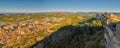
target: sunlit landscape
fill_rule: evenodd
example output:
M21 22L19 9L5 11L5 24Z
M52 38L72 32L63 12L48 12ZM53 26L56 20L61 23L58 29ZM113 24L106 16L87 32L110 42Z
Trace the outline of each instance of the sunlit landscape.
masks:
M120 48L120 13L119 0L92 0L94 1L88 0L0 0L0 48Z

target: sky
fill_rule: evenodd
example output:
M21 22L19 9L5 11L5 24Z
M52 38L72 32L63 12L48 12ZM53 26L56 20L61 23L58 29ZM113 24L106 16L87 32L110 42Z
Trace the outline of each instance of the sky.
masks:
M120 12L120 0L0 0L0 12Z

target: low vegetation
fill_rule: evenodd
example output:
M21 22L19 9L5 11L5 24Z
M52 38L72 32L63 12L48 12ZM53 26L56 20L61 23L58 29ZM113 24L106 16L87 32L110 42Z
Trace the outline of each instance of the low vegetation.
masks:
M76 26L71 25L65 26L59 29L53 33L49 36L44 39L37 44L39 45L34 46L37 47L41 47L39 44L45 45L44 46L44 48L104 48L103 43L103 34L104 36L103 31L104 33L103 28L101 22L97 20L93 20L92 22L83 22L83 23Z
M53 36L55 35L52 35L53 33L60 32L65 36L60 36L60 39L64 41L62 42L61 42L58 40L59 41L55 43L59 43L61 44L56 44L55 45L53 40L53 42L50 42L54 44L49 44L48 46L46 43L48 42L44 41L43 42L45 42L46 47L46 48L50 47L48 48L68 48L72 47L71 48L75 47L77 48L82 47L82 48L86 46L88 46L85 48L89 47L88 43L90 42L91 45L90 46L94 47L98 47L100 46L101 48L101 44L99 44L101 41L102 33L103 29L102 31L102 24L99 22L101 21L95 20L91 22L87 22L87 20L89 20L91 18L96 17L93 15L89 15L91 14L87 15L89 16L85 15L86 16L78 14L62 13L43 13L37 14L38 13L34 14L7 14L0 16L1 25L0 26L1 26L0 31L0 47L3 48L27 48L35 46L38 42L42 42L41 40L44 40L46 37ZM67 32L68 33L70 33L70 35L70 37L66 35ZM68 38L64 39L66 38L61 39L61 37L65 37L66 36ZM62 32L61 30L63 30L63 32L65 32L65 34L63 33ZM49 39L51 40L52 39L50 38L46 40L50 40ZM54 37L57 38L57 37L58 36ZM75 43L79 42L78 43L78 44ZM75 32L73 33L70 32ZM101 35L101 36L97 36L100 35ZM77 45L79 44L80 46ZM70 42L70 46L69 44ZM92 43L94 44L91 44Z

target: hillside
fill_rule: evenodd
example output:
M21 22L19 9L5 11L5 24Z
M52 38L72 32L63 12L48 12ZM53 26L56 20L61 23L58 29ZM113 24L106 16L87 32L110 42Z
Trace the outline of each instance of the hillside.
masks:
M9 14L1 15L0 18L0 48L30 48L34 47L41 48L39 47L50 48L89 48L103 48L103 30L102 25L100 21L95 19L95 15L91 14L80 14L68 13L57 12L53 13L47 13L25 14Z
M45 38L41 41L35 45L33 46L36 48L104 48L103 43L103 37L104 33L103 35L104 32L101 24L99 24L100 22L96 20L94 20L94 21L90 23L91 22L85 22L82 24L77 25L79 26L75 26L69 25L70 26L65 26L59 29L53 33L49 36Z
M0 26L0 46L4 48L19 48L17 47L23 48L27 48L35 44L39 41L43 39L47 36L48 36L55 31L56 31L60 28L64 26L71 25L75 26L79 24L77 23L85 20L89 18L92 18L90 17L83 17L79 15L75 14L69 14L59 13L55 14L57 13L50 14L52 13L45 14L47 13L43 14L45 13L41 14L6 14L1 16L0 19L1 17L0 22L1 20L0 24L1 28Z

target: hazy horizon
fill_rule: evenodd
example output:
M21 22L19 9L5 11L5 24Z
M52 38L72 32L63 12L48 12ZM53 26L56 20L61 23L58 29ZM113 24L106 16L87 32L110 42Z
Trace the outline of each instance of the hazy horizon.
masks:
M47 13L56 12L68 12L68 13L73 11L52 11L39 12L18 12L20 11L16 12L1 12L0 10L0 13L45 13L49 12ZM82 13L89 13L89 12L93 13L91 12L96 13L100 13L104 12L113 13L120 13L120 12L109 12L111 11L107 12L109 11L103 11L99 12L95 11L97 12L91 11L80 11L76 12L74 10L73 13L77 13L81 12Z

